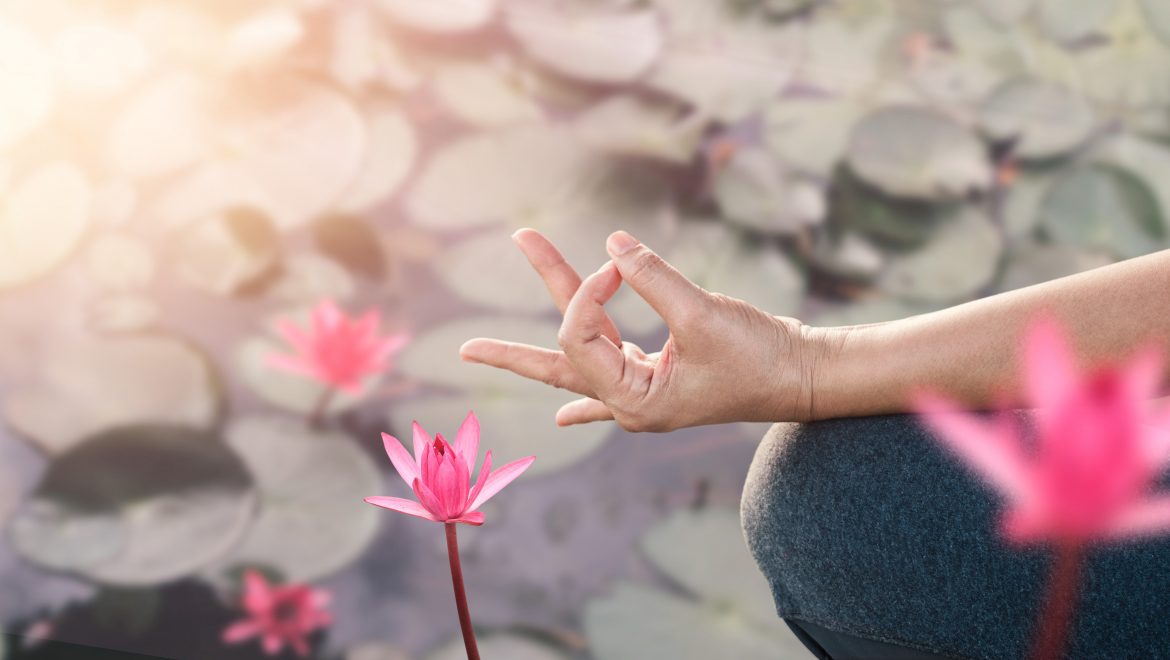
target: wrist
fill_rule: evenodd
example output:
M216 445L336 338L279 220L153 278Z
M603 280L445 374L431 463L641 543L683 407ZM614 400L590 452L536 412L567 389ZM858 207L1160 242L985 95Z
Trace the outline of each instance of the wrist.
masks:
M867 341L866 337L873 334L874 326L854 326L822 327L802 326L802 363L805 374L802 380L807 391L802 395L806 403L807 419L797 421L812 421L857 415L856 403L868 369L865 363L866 350L856 348Z

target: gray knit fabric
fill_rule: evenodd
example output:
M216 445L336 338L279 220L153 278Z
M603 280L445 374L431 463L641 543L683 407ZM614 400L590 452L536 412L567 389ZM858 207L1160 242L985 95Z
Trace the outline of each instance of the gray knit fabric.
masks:
M963 658L997 659L1025 657L1046 582L1049 557L1044 549L1022 550L1006 545L996 534L1001 503L998 497L937 443L913 416L899 415L774 426L759 447L745 485L741 513L748 544L769 581L779 616L808 621L837 631ZM1092 659L1170 659L1170 539L1162 538L1119 546L1094 548L1087 563L1070 657Z

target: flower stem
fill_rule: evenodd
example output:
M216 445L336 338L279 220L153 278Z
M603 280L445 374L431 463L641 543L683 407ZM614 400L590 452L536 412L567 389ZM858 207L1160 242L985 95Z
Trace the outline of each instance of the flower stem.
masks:
M326 386L319 396L312 409L306 418L306 422L309 427L315 430L321 428L323 424L326 410L336 394L336 388L330 386Z
M1073 617L1078 594L1084 555L1083 544L1069 543L1057 546L1049 580L1047 599L1043 607L1031 656L1032 660L1058 660L1064 656L1069 645Z
M454 592L461 628L467 654L468 660L479 660L479 654L470 615L467 597L465 591L457 540L456 523L448 522L445 524L446 538Z

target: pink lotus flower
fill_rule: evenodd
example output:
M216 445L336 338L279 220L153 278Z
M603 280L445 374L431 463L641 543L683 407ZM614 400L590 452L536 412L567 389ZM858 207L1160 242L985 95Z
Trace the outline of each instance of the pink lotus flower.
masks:
M393 497L367 497L365 502L436 522L464 523L478 526L484 523L484 514L477 509L526 470L536 458L531 456L514 461L492 471L492 452L488 450L478 479L472 488L470 476L477 461L480 431L479 423L473 412L469 412L459 429L453 447L439 433L433 440L416 421L413 425L413 458L396 437L382 433L386 452L398 473L413 490L419 501Z
M329 599L327 592L313 589L305 585L272 586L257 570L248 570L244 576L244 588L241 600L247 614L246 618L230 625L224 632L222 638L225 644L237 644L257 637L261 638L263 650L268 655L279 654L286 643L301 657L307 657L310 651L307 639L313 632L330 624L333 619L326 609Z
M272 355L269 360L272 366L291 372L308 376L330 386L352 392L359 390L365 376L388 370L390 358L405 346L409 338L407 333L399 333L383 337L378 334L380 319L377 310L370 310L359 318L350 318L330 300L324 300L312 310L309 328L302 328L289 319L281 319L277 326L279 333L296 350L294 355Z
M1149 493L1153 482L1170 460L1170 435L1166 431L1170 410L1150 412L1144 404L1156 394L1162 372L1161 354L1153 350L1144 351L1126 365L1104 368L1084 375L1077 370L1066 342L1055 322L1047 318L1035 324L1026 336L1024 381L1029 404L1036 407L1037 439L1034 448L1026 445L1012 415L1005 410L991 420L960 412L957 405L936 395L918 396L917 408L940 439L1005 497L1009 506L1002 520L1004 534L1014 542L1052 541L1059 545L1076 546L1095 540L1126 538L1170 530L1170 496Z

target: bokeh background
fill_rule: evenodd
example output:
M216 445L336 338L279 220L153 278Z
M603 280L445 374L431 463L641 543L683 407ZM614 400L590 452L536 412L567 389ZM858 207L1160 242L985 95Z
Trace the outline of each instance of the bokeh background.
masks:
M540 282L507 237L520 226L544 230L584 273L599 267L610 230L629 229L703 286L818 325L852 324L896 319L1165 248L1170 207L1170 2L1156 0L0 0L0 619L11 658L37 657L40 637L182 658L262 658L258 645L220 646L220 631L239 615L234 598L243 567L332 591L336 624L314 639L314 657L356 660L446 659L461 654L440 526L365 506L363 496L408 494L381 451L381 430L405 437L412 419L449 436L472 408L498 461L536 453L536 466L489 504L484 528L461 530L470 598L486 659L798 658L804 653L778 620L740 535L736 503L762 425L744 424L634 437L607 423L558 430L552 414L570 395L457 360L457 347L475 335L554 345L558 318ZM265 364L279 345L271 326L326 297L355 312L377 307L391 330L408 330L413 340L390 372L334 402L323 430L303 424L320 386ZM666 330L643 303L623 290L609 307L626 338L657 348Z

